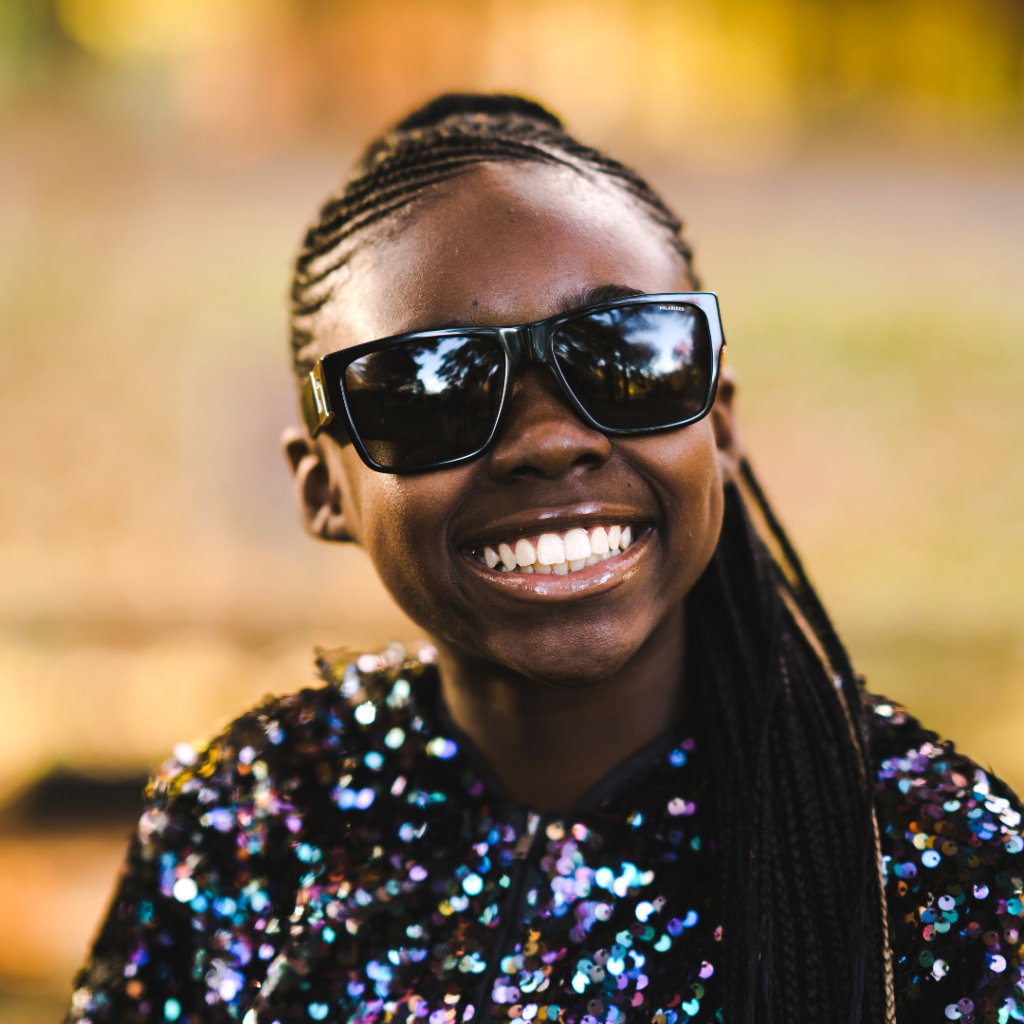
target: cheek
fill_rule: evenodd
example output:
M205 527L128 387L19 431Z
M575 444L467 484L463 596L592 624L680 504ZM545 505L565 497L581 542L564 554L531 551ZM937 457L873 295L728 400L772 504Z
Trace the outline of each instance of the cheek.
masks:
M355 464L345 466L355 501L359 542L367 552L386 587L409 614L421 608L450 573L447 526L470 471L461 469L419 475L401 476L376 473L368 469L354 456Z
M691 586L710 559L718 540L724 509L723 477L710 417L683 429L624 443L631 460L655 490L664 510L665 543L669 562Z
M359 503L363 545L381 572L395 563L429 559L434 548L443 544L443 509L437 508L428 488L421 486L426 477L403 477L367 472L361 483Z

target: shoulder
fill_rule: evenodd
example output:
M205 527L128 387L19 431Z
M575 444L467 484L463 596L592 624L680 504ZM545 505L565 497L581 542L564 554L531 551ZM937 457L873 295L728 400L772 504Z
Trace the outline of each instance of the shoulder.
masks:
M201 1010L205 1020L234 1019L240 1007L251 1001L287 938L289 918L301 892L323 872L318 846L326 841L362 852L365 823L374 816L377 791L389 784L378 749L396 745L398 722L408 722L397 746L405 744L405 730L418 737L413 688L433 674L429 666L394 649L380 655L365 655L349 666L343 658L317 657L323 685L265 701L236 719L206 744L180 744L154 775L147 790L147 804L129 848L125 870L86 967L79 976L69 1020L126 1021L145 1019L150 1007L167 1005L185 1017Z
M296 834L306 826L305 817L324 806L355 806L336 786L347 770L374 766L372 753L366 766L366 755L381 746L392 719L412 717L412 688L422 675L433 675L429 662L407 659L402 651L391 649L382 655L363 655L352 663L318 652L317 667L324 685L269 699L235 719L209 742L200 745L180 744L154 775L147 790L148 809L140 824L140 837L146 841L177 826L228 834L253 831L256 824L281 826L286 834Z
M1024 1020L1024 995L1021 990L1024 922L1024 844L1021 802L1007 785L924 727L902 707L884 698L866 694L875 773L876 807L881 839L894 958L897 1003L901 1021L934 1020L993 1021Z

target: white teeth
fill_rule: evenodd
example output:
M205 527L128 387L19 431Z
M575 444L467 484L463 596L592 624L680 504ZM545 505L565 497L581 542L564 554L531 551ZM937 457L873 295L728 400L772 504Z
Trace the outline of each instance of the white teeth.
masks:
M540 535L537 547L537 561L544 565L555 565L565 562L566 558L563 542L556 534L550 533Z
M592 554L590 541L585 530L577 528L570 531L566 534L564 544L565 556L568 561L584 560Z
M519 565L525 567L533 565L537 559L537 554L536 550L531 542L525 538L520 540L516 543L515 550L515 556Z
M521 538L514 543L502 542L494 547L487 545L472 552L473 557L489 568L505 572L535 573L564 575L597 564L626 550L633 542L631 526L599 527L588 531L582 528L574 528L562 535L555 533L543 533L535 542L527 538Z

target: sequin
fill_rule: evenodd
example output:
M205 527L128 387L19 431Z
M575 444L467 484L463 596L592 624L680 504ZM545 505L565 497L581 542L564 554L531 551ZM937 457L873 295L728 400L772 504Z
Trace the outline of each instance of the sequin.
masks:
M458 751L458 745L453 741L444 737L435 737L426 744L426 749L429 754L435 757L445 760L453 758Z
M376 708L370 701L360 705L355 709L354 714L355 721L359 724L365 726L369 726L375 721L376 715Z
M183 903L191 903L198 895L198 887L192 878L179 878L173 887L173 894L175 899Z
M187 743L178 743L173 750L173 754L176 760L183 766L187 767L192 765L196 762L198 755L193 746Z
M283 697L242 716L206 748L182 743L154 779L112 910L72 999L67 1021L109 1024L153 1018L258 1024L299 1019L375 1024L449 1024L484 1019L572 1024L707 1024L720 1019L719 927L708 762L693 738L670 738L638 770L604 781L601 802L569 817L530 814L491 790L466 743L440 724L433 651L412 660L395 647L349 664L320 662L326 687ZM896 703L868 697L876 755L876 799L894 941L898 1019L912 1010L916 1019L1024 1020L1019 930L1024 911L1020 805L996 780L926 732Z
M888 860L887 895L894 936L897 1006L913 1012L914 1020L963 1019L1005 1022L1010 1019L1024 1019L1024 996L1021 992L1021 948L1007 938L1021 894L1024 866L1021 862L1020 803L1003 786L947 744L921 729L906 711L890 701L891 714L879 714L879 698L867 698L874 715L876 748L880 753L876 799L884 853ZM974 963L985 963L980 973Z

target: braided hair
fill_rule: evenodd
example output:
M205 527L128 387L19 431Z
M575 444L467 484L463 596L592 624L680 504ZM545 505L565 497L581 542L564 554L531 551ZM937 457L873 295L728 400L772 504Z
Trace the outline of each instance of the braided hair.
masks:
M886 1024L894 1020L888 932L870 780L868 737L858 679L831 623L751 469L744 460L738 482L728 485L722 532L714 556L687 600L692 678L709 682L695 689L713 757L723 950L724 1024L818 1024L822 1021ZM342 270L371 229L439 183L448 181L483 161L524 161L566 166L594 180L611 181L665 232L694 278L691 250L682 237L682 223L637 173L568 135L558 117L523 97L451 94L433 100L370 144L341 191L326 202L304 238L292 284L291 346L296 373L308 373L317 315L343 280Z
M295 264L291 293L291 342L294 370L303 378L313 366L307 350L314 337L316 315L330 299L342 271L369 230L419 198L431 186L450 180L481 162L512 161L567 166L595 180L610 180L626 192L661 227L692 273L692 252L682 237L682 224L654 191L635 171L572 138L558 118L540 105L517 96L447 94L425 105L369 145L342 190L323 205L315 222L308 228Z
M714 765L725 976L724 1020L746 1024L828 1021L873 1024L895 1021L888 924L882 880L878 832L873 808L868 733L860 682L819 598L747 460L742 461L738 482L728 485L722 533L711 562L686 601L694 656L693 678L710 680L696 695L708 724Z

